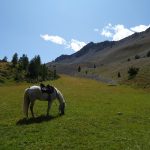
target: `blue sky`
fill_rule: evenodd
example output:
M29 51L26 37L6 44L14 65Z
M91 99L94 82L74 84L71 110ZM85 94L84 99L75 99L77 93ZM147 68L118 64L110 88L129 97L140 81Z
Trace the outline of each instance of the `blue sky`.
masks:
M45 63L53 60L57 57L62 54L71 54L77 51L86 44L92 41L95 42L100 42L106 40L116 40L116 41L134 33L135 32L139 32L144 30L150 26L150 17L149 12L150 0L123 0L125 1L117 0L0 0L0 60L6 55L10 61L13 55L16 51L20 57L23 54L27 54L30 59L36 55L40 55L43 63Z

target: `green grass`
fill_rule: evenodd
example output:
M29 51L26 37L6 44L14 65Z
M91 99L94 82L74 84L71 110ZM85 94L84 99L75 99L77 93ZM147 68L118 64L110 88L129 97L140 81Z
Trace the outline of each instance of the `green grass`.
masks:
M56 150L63 149L84 149L89 150L93 149L104 150L150 150L150 95L149 91L145 91L138 89L134 89L127 86L109 86L92 80L76 78L66 76L62 76L60 79L49 82L62 91L67 102L66 113L63 117L58 117L58 105L56 101L53 105L51 112L51 118L46 118L42 116L46 114L47 103L45 102L36 101L35 107L35 112L38 118L34 120L30 118L27 122L23 120L22 107L22 102L24 90L25 88L29 87L29 84L25 84L5 85L0 87L0 149L4 150L15 149L25 150L52 149Z

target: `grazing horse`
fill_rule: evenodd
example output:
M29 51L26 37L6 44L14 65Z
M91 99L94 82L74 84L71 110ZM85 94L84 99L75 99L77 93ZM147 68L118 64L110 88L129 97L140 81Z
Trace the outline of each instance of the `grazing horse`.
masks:
M36 100L47 101L48 101L47 115L49 115L49 113L52 103L55 99L57 99L59 103L59 111L60 115L63 115L64 114L65 106L65 101L63 96L59 90L55 87L50 86L53 88L53 92L51 94L43 92L42 91L41 87L39 86L32 86L29 88L25 89L24 98L23 109L24 113L28 119L28 110L30 105L30 108L31 112L33 118L34 116L33 107Z

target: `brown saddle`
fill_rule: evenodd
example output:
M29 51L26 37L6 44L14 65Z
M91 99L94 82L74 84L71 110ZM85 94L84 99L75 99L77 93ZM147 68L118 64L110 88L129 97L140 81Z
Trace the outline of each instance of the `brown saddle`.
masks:
M40 85L42 93L46 93L50 94L54 93L54 87L49 85L49 83L46 87L45 85L41 83Z

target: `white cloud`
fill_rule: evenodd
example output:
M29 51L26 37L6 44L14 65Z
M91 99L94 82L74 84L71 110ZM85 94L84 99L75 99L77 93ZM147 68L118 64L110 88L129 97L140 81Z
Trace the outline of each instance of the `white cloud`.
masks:
M46 41L50 41L56 44L62 45L66 48L69 48L75 51L75 52L80 50L82 47L86 45L86 43L84 42L73 39L71 41L67 41L63 38L59 36L55 35L56 36L46 34L44 35L40 35L41 38Z
M69 47L75 51L79 51L80 49L86 45L86 43L84 42L79 41L74 39L72 39L69 45Z
M148 28L150 27L150 23L149 25L145 26L147 25L141 25L130 28L132 31L136 32L140 32L144 31Z
M109 23L106 27L104 27L101 33L101 35L106 36L104 37L112 38L113 41L117 41L122 39L134 33L135 32L128 30L130 29L125 28L124 25L118 24L119 25L114 25L114 26Z
M66 44L66 40L59 36L55 35L50 35L46 34L44 35L40 35L40 37L46 41L50 41L57 44L61 45L65 45Z
M112 33L109 31L105 29L103 29L101 33L101 35L105 36L106 37L112 37Z
M120 24L117 25L113 27L114 31L113 40L116 41L120 40L124 38L133 34L134 32L124 27L124 25L118 25Z
M117 41L122 39L126 37L131 35L136 32L140 32L145 31L148 27L149 29L150 25L146 26L147 25L141 25L133 27L128 29L129 28L124 27L124 25L120 24L114 25L114 26L110 23L102 29L101 34L101 35L106 37L108 38L112 38L113 41Z

